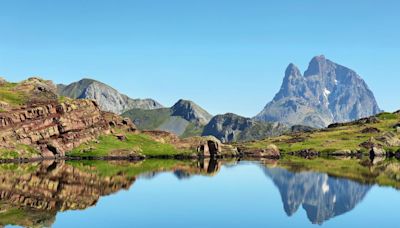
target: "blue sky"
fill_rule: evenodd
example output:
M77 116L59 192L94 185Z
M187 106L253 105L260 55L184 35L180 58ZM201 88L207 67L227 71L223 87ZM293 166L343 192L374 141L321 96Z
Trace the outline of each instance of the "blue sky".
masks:
M213 114L232 112L247 116L254 116L271 100L280 87L286 66L292 61L304 71L313 56L321 54L336 62L356 70L366 81L375 94L381 108L388 111L400 109L398 95L400 56L400 26L399 1L343 0L332 1L316 0L278 0L274 1L260 0L132 0L128 1L76 0L55 1L49 0L0 0L0 75L11 81L18 81L30 76L39 76L60 83L68 83L87 76L102 81L135 98L152 97L168 107L181 98L193 100Z

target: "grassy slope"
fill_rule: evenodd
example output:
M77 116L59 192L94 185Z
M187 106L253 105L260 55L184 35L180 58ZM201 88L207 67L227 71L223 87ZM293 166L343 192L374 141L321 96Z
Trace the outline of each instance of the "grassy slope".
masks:
M73 156L104 156L112 154L113 151L122 150L132 151L139 152L144 155L149 156L173 156L178 155L189 154L191 151L179 151L173 146L169 144L157 142L150 137L146 135L140 134L127 133L126 135L127 141L122 141L118 140L115 136L111 135L105 135L99 137L99 143L91 142L87 144L84 144L76 148L66 155Z
M334 128L321 130L311 133L302 133L299 135L284 135L276 137L273 137L258 141L251 142L243 144L245 147L252 148L264 148L270 144L274 144L278 146L282 152L292 152L307 149L313 149L320 152L331 152L344 150L363 151L363 150L359 145L363 142L367 141L370 137L376 137L385 132L396 132L392 126L400 122L400 115L389 113L383 113L376 116L381 121L378 123L370 124L345 126ZM379 129L382 133L361 133L361 131L367 127L374 127ZM288 143L287 141L297 137L304 138L304 142ZM396 150L399 148L385 148L389 150Z
M186 138L196 136L200 136L202 133L204 129L204 126L198 126L193 123L189 123L189 124L186 128L185 132L181 135L181 138Z
M126 112L122 114L122 116L130 118L136 124L139 129L144 130L154 130L164 123L170 116L172 111L168 108L163 108L161 109L149 110L137 109L133 109Z
M130 110L122 114L122 116L130 118L137 126L141 130L155 130L165 127L165 125L169 125L170 122L174 122L174 118L171 118L172 113L171 109L167 108L160 109L150 110L134 109ZM203 131L204 126L196 126L194 123L188 122L188 127L187 125L184 131L179 137L184 138L195 136L200 136ZM187 122L187 121L182 118L183 122ZM179 117L173 117L176 118L181 118Z
M0 86L0 101L5 102L10 105L14 107L20 105L24 104L27 98L25 94L21 91L18 91L16 88L18 84L19 83L12 83L6 82Z

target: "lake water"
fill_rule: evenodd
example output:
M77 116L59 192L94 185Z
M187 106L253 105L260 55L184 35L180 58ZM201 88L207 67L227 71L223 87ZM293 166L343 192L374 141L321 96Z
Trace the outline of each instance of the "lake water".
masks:
M399 227L397 219L400 208L400 192L395 189L400 187L400 163L396 161L387 161L371 162L358 160L326 161L334 170L328 174L324 171L327 165L320 167L321 161L307 161L308 168L300 159L293 161L189 161L149 160L137 163L96 161L56 162L25 164L0 164L0 225L70 227L310 227Z

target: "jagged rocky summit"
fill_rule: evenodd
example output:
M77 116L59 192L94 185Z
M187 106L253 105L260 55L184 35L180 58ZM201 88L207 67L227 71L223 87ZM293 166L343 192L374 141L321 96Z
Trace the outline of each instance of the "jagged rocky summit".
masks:
M346 122L374 115L381 112L375 99L374 95L365 82L356 72L348 68L333 62L321 55L313 58L309 64L308 68L303 75L295 65L291 64L287 67L281 88L272 101L266 105L264 109L254 118L263 121L280 122L290 125L303 125L320 128L325 127L334 122Z

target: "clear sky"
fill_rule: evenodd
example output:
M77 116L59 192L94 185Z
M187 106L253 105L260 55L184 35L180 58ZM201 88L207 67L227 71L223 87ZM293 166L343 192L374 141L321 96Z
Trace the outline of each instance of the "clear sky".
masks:
M381 108L388 111L400 109L399 89L400 81L400 0L277 0L273 1L261 0L99 0L0 0L0 75L11 81L18 81L31 76L39 76L60 83L68 83L87 77L99 80L111 85L122 92L134 98L154 98L166 106L170 106L180 98L193 100L213 114L232 112L247 116L254 116L271 100L280 87L286 66L292 61L304 71L313 56L323 54L329 59L356 70L366 81L374 93Z

